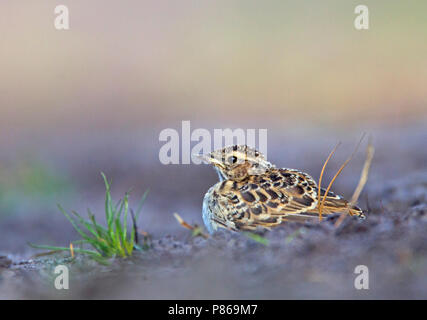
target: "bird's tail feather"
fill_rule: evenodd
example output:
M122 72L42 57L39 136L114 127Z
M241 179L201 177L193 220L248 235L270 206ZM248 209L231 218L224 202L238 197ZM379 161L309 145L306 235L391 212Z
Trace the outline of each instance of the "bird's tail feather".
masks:
M351 216L355 215L361 218L366 218L362 209L355 205L351 204L341 196L329 191L325 199L324 205L322 211L322 215L326 216L335 213L347 213L351 215ZM308 211L307 213L319 213L319 207L320 203L319 202L316 208ZM322 202L326 190L322 188L320 193L321 197Z

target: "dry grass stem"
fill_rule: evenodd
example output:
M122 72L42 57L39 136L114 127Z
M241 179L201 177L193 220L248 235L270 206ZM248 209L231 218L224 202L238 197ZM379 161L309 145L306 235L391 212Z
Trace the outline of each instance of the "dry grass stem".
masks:
M365 161L358 184L354 192L350 202L350 205L356 204L361 193L367 181L370 168L372 160L374 155L375 149L373 146L372 142L372 138L370 137L368 145L366 151L366 157ZM334 226L339 227L347 216L347 213L340 215Z
M342 171L351 160L357 151L365 135L364 133L358 143L355 149L348 159L343 163L339 169L330 182L326 190L323 198L322 201L319 206L319 218L321 218L321 215L327 195L336 179L340 174Z
M318 184L318 191L319 189L318 196L318 204L320 204L321 200L321 184L324 172L327 165L327 164L332 156L335 152L338 147L341 143L340 141L334 148L329 155L324 164L321 171ZM319 205L319 221L323 220L322 219L322 212Z
M193 226L186 222L178 213L174 213L174 216L180 225L187 229L191 230L193 232L193 236L197 236L199 235L206 239L210 237L209 236L201 231L200 227L196 226Z

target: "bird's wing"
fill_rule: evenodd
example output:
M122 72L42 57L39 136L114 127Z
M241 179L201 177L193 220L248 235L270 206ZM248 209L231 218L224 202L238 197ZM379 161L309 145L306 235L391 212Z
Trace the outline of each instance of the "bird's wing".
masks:
M219 226L233 230L254 230L258 227L268 228L279 224L285 221L304 221L318 216L313 210L317 205L317 187L315 181L308 174L291 169L272 169L262 175L256 176L251 176L246 180L238 182L230 180L226 180L218 183L213 189L212 201L210 208L214 220Z

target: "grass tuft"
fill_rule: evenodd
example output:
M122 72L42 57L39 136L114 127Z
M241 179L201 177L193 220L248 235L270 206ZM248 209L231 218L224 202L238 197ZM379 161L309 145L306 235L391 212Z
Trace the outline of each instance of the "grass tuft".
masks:
M96 221L95 215L88 209L88 219L85 219L76 212L72 210L71 214L67 212L58 204L58 207L61 212L69 221L82 238L70 244L70 247L59 247L46 245L28 244L34 248L50 250L44 254L51 254L56 252L67 251L73 255L79 253L88 255L95 260L102 263L111 258L118 257L126 258L132 256L133 250L137 249L141 250L147 246L140 247L137 242L137 231L136 223L143 204L148 193L148 189L144 194L140 201L135 215L129 208L129 192L125 193L127 194L114 205L111 195L111 185L108 181L104 173L101 174L103 178L106 190L105 197L105 212L106 226L102 226ZM128 216L131 215L132 228L128 228ZM75 247L77 243L81 247Z

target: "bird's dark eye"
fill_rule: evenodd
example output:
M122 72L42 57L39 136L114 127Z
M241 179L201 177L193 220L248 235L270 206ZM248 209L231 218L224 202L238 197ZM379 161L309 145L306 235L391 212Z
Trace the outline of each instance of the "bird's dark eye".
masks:
M228 163L232 164L236 163L238 159L237 158L236 156L230 156L227 161L228 161Z

